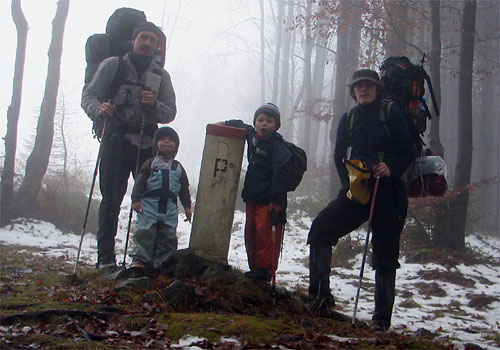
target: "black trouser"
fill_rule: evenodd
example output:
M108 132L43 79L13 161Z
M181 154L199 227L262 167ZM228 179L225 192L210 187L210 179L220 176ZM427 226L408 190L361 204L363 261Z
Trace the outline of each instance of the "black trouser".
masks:
M394 296L394 283L381 283L388 278L379 278L387 272L394 273L400 266L398 262L400 234L403 228L408 206L408 202L405 185L402 181L382 178L379 185L372 221L372 264L379 277L376 281L376 290L380 291L375 294L376 300L376 314L390 321ZM311 253L309 262L310 280L309 293L312 298L318 295L325 297L331 295L329 284L331 258L332 254L331 247L336 245L339 239L356 229L368 219L371 201L363 205L350 200L342 193L317 215L312 224L308 238ZM382 295L392 295L392 302L391 297L381 298ZM382 294L381 289L391 289Z
M127 189L128 179L131 172L135 176L138 148L125 139L120 135L111 135L105 138L101 147L101 157L99 170L100 190L102 195L102 199L99 207L97 236L98 256L98 264L107 264L115 262L115 253L114 251L118 220L122 201ZM151 148L149 148L141 151L139 158L139 168L145 160L152 157Z

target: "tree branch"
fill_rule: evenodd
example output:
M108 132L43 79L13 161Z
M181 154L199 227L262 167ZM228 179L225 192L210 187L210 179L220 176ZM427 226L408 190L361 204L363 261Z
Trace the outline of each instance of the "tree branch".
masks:
M408 46L409 46L415 49L416 49L422 56L424 53L420 48L413 44L409 42L401 36L401 33L396 28L396 27L392 14L388 9L387 7L386 0L384 0L383 3L385 9L387 14L388 14L389 22L394 32L397 36L399 40Z

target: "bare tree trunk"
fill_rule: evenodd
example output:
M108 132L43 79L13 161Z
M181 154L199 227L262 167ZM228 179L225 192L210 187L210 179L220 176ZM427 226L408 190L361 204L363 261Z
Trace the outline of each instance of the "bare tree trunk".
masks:
M265 27L264 4L264 0L259 0L260 12L261 17L260 26L260 45L261 53L260 51L261 61L260 71L261 77L261 104L265 103L265 95L266 97L265 90Z
M312 4L309 0L307 3L306 12L304 57L304 70L303 74L304 98L302 106L304 111L300 120L302 135L302 143L305 147L306 152L310 155L310 138L311 122L312 100L312 50L314 45L311 20L312 22Z
M386 49L387 57L406 55L406 33L408 25L408 3L404 0L384 0L386 3L387 15L389 23L386 42Z
M335 146L337 128L340 118L346 110L345 104L347 88L346 84L348 78L347 71L348 62L352 57L348 57L348 44L349 24L351 17L352 5L348 1L340 3L340 11L337 38L335 80L335 89L333 103L333 115L330 132L330 143ZM330 197L333 198L340 188L340 182L338 178L337 173L333 159L333 150L330 154Z
M12 13L12 17L17 29L17 44L12 96L10 105L7 112L7 129L5 139L5 154L4 165L1 180L1 196L0 217L2 226L12 219L12 208L14 196L14 183L15 161L17 145L17 136L18 124L22 95L22 84L23 80L28 28L27 22L21 8L20 0L12 0L11 9Z
M317 153L320 139L319 134L321 123L320 119L323 113L322 106L324 75L327 57L327 52L325 48L328 44L328 39L317 34L317 44L315 47L316 53L313 70L312 83L312 109L310 112L311 119L310 142L310 158L312 162L317 162L318 158L318 154Z
M441 80L440 76L441 54L441 34L440 27L441 29L440 10L440 0L430 0L431 14L431 20L432 30L431 32L432 50L428 56L430 64L430 75L434 93L435 95L437 104L439 109L441 108ZM440 139L440 131L439 133L440 122L439 117L434 113L434 109L431 107L432 117L430 124L430 142L429 140L430 147L435 153L444 158L444 149Z
M278 11L276 27L276 47L274 59L273 81L272 102L277 103L279 88L278 89L280 61L282 43L283 31L283 18L285 5L284 1L278 1Z
M290 100L293 100L293 89L290 94L289 81L291 43L293 30L291 28L293 24L294 4L292 0L288 5L288 9L287 18L285 24L285 30L282 51L283 51L282 60L282 69L280 89L279 106L283 122L283 136L290 138L290 132L293 121L290 114Z
M68 159L69 155L66 137L65 127L66 117L69 110L67 104L67 100L65 95L63 90L59 102L59 106L58 117L56 123L58 127L60 138L62 150L62 162L63 160L62 169L62 177L57 184L55 189L57 191L60 183L62 182L63 184L64 193L67 194L68 190L68 181L67 183L68 175Z
M458 126L458 154L455 172L455 187L461 191L453 200L450 204L450 211L452 219L448 235L449 239L447 243L447 247L454 250L465 250L465 235L467 220L467 213L469 198L469 192L466 186L470 184L472 157L472 130L473 126L472 121L472 94L473 72L474 44L475 21L476 15L476 0L465 0L462 19L462 28L461 51L459 65L459 85L458 83L459 99L458 106L459 111Z
M479 59L476 70L485 72L478 83L480 90L479 101L479 112L477 116L479 123L478 129L475 135L477 143L474 147L472 177L473 182L489 179L499 175L499 106L498 64L500 57L499 40L478 42L476 52L480 52L483 57L482 63ZM498 234L499 222L499 202L500 198L498 181L494 181L486 186L475 191L475 198L477 198L477 211L483 214L484 218L478 222L479 228ZM498 28L500 20L498 15L500 7L499 2L479 2L477 11L484 14L481 21L477 22L477 32L480 37L484 37L493 28Z
M51 43L48 51L49 63L44 95L41 107L34 147L33 150L27 160L25 176L18 193L17 198L22 208L26 209L31 208L35 202L41 187L41 183L47 169L52 145L54 130L54 119L60 75L60 71L63 39L66 19L68 14L70 0L59 0L57 6L56 14L52 23L53 27Z
M297 32L292 30L292 40L290 52L291 52L291 60L290 62L291 66L290 73L290 87L289 108L291 121L287 127L289 132L288 136L290 140L294 140L295 132L294 124L297 111L295 98L294 98L296 86L295 83L296 71L295 54L297 39Z
M347 57L348 57L346 77L350 77L354 71L358 69L359 63L359 54L361 35L361 17L363 12L363 8L365 4L365 0L354 0L352 7L352 16L348 34Z
M430 76L438 108L441 109L441 73L440 69L441 63L441 33L440 0L430 0L431 14L431 42L432 50L428 56L430 64ZM432 211L436 218L433 230L433 243L439 246L444 245L447 240L446 234L448 233L451 218L449 214L448 202L443 201L435 205ZM430 147L435 153L444 158L444 149L440 139L440 117L436 115L433 108L431 108L432 118L430 124L429 143Z

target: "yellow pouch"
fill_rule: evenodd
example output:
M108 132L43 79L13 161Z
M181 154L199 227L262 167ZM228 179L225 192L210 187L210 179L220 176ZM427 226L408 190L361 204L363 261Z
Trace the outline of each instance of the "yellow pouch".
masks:
M366 204L370 199L370 195L369 180L371 177L371 171L363 166L362 161L355 159L353 160L345 160L346 167L348 171L350 185L349 190L346 195L349 199L361 204Z

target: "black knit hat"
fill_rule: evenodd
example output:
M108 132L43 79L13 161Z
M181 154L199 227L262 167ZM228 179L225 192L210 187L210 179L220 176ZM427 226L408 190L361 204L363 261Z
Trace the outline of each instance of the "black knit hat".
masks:
M258 115L262 113L264 113L272 117L276 120L277 127L279 128L281 124L280 121L280 113L278 107L274 104L270 102L268 102L257 109L254 115L253 123L254 125Z
M179 137L176 131L170 127L166 126L159 128L155 133L153 137L152 146L153 155L156 156L158 152L157 145L158 140L166 136L170 137L174 142L176 146L175 150L173 155L175 156L177 154L179 147L180 142Z
M377 85L381 84L380 83L378 74L374 71L369 69L362 69L355 71L352 76L352 80L349 84L348 86L352 86L356 83L363 80L371 81Z
M161 31L154 23L150 22L140 22L134 29L132 36L132 40L134 40L138 34L142 31L149 31L155 33L158 37L159 40L163 33Z

